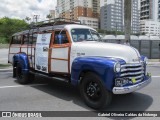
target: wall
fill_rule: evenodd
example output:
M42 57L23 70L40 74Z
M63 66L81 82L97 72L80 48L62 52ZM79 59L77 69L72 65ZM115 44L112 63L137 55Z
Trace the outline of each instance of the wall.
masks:
M159 43L160 45L160 40L131 40L131 41L130 45L136 48L140 53L142 55L146 56L150 59L160 59L160 48ZM108 39L106 40L104 39L101 41L106 42L113 43L117 43L119 39ZM125 41L123 40L121 40L122 45Z

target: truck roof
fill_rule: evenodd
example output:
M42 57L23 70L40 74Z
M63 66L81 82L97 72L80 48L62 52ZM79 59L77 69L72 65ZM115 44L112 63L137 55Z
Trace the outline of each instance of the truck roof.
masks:
M19 32L18 32L14 34L13 35L13 36L18 35L29 33L38 32L40 32L52 30L60 30L65 29L70 30L76 28L82 28L93 29L94 31L94 29L90 27L85 25L71 24L65 24L63 25L58 25L50 26L42 27L32 28L32 29Z

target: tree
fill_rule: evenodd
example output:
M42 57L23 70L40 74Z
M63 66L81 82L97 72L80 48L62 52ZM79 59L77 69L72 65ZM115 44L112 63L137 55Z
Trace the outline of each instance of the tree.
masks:
M53 15L49 14L45 17L49 19L49 23L50 21L52 17L52 16Z
M106 31L108 30L97 29L98 33L109 35L111 34L112 35L124 35L124 32L118 31Z
M6 17L2 18L0 20L0 36L6 39L6 43L7 41L8 43L11 38L12 34L17 33L15 32L19 32L25 29L28 29L29 27L28 23L25 22L25 20L15 19L10 18Z
M31 18L27 16L26 16L25 20L29 23L30 23Z

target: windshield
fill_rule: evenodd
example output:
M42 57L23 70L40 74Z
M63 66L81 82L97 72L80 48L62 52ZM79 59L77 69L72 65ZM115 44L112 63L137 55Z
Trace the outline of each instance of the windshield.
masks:
M96 41L101 39L99 35L96 31L89 29L72 29L71 32L72 38L74 42L87 41Z

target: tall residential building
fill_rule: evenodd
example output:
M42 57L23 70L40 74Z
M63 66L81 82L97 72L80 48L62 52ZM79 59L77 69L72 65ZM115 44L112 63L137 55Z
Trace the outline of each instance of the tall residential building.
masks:
M160 0L141 0L140 3L140 8L141 12L140 17L141 21L140 28L141 33L146 33L144 34L158 36L160 35Z
M160 5L159 7L160 3L160 0L142 0L140 1L141 11L140 18L141 20L145 20L148 19L146 20L151 19L157 21L159 18L160 20Z
M130 5L132 5L131 10L131 15L132 13L131 18L131 33L136 34L136 33L140 33L140 16L139 3L138 4L139 0L132 0L132 4Z
M101 6L101 18L100 16L101 20L100 25L101 25L101 29L111 31L123 31L123 18L124 20L123 13L123 4L122 0L115 0L115 2L110 4L108 4L108 2L103 6Z
M59 16L59 17L75 20L81 20L81 22L94 28L98 28L99 24L98 19L99 21L100 7L100 0L58 0L57 3L57 8L56 6Z
M123 33L124 29L124 0L109 0L106 2L108 3L103 6L101 6L101 12L100 16L101 20L100 25L101 29L111 31L122 31ZM131 21L132 19L131 24L131 33L135 34L138 33L139 33L140 29L139 25L140 23L140 16L140 12L138 8L138 0L133 0L132 2L131 15L132 13L131 17L132 15Z
M54 19L55 17L55 10L50 10L50 15L53 17L50 19Z
M109 0L100 0L100 7L105 6L103 5L107 4L107 1Z
M160 22L160 0L158 0L158 19Z

